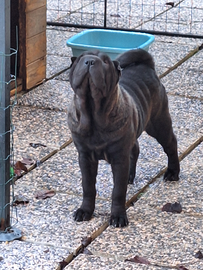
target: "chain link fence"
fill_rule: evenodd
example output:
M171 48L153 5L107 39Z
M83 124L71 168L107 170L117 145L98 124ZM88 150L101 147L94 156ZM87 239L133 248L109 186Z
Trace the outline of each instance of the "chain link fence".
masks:
M202 22L203 12L203 1L199 0L179 0L175 1L159 0L129 0L125 1L121 0L70 0L47 0L47 25L80 27L85 28L106 28L123 30L147 32L156 34L175 35L202 38L203 36L203 26Z

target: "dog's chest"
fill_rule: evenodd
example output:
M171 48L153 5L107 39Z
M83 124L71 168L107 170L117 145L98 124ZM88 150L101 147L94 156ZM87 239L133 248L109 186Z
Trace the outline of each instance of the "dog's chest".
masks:
M82 143L87 152L88 152L91 154L91 158L94 160L105 160L108 162L110 162L110 157L108 151L109 153L109 142L111 146L111 143L107 140L99 136L94 137L96 136L91 137L91 136L82 141L84 142Z
M93 160L105 160L110 163L110 159L109 156L105 150L98 150L96 149L91 152L91 156Z

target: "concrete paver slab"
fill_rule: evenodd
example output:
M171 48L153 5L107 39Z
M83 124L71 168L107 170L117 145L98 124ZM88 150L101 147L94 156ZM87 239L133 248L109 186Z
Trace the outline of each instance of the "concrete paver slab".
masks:
M40 85L31 91L24 95L18 100L18 104L20 105L27 106L32 106L40 108L46 108L52 110L67 111L68 105L69 105L71 101L73 96L73 92L70 86L69 82L62 81L56 80L50 80Z
M64 257L68 255L67 251L61 248L57 248L50 246L46 246L41 243L32 243L21 241L14 241L0 244L0 270L19 270L23 269L32 270L55 270L57 267L60 261L62 261Z
M155 187L151 188L147 194L142 198L141 198L143 205L148 205L157 209L161 210L162 206L166 203L170 202L172 203L176 202L180 202L183 209L183 213L187 215L202 216L203 204L202 198L203 196L203 181L202 177L203 157L203 145L201 144L195 148L181 163L180 181L174 183L159 181Z
M160 66L164 68L168 68L173 66L174 65L179 61L185 57L188 53L189 52L195 48L196 48L196 44L190 43L189 42L185 44L180 42L183 41L178 38L171 38L169 39L165 38L164 40L159 38L160 37L155 36L155 41L150 47L149 51L152 55L154 59L155 63L155 66L159 67ZM163 74L164 70L162 70ZM157 74L160 75L162 74Z
M18 185L16 188L16 193L20 193L27 197L29 201L29 203L25 205L17 205L18 217L18 223L14 226L22 231L23 241L35 243L41 243L45 246L49 246L66 249L70 253L75 251L75 250L81 243L82 239L88 236L104 223L105 217L98 214L93 219L88 222L75 222L73 218L73 213L80 202L80 198L69 194L57 193L53 197L42 200L34 198L34 194L41 189L33 183L33 187L20 187L18 192Z
M67 266L66 265L65 270L77 270L82 269L80 270L87 269L92 269L111 270L109 269L116 270L144 270L165 270L166 268L141 264L134 263L130 262L127 262L116 260L116 258L108 257L96 256L92 255L88 256L83 255L79 255L78 257Z
M169 93L172 93L178 95L184 95L190 97L192 97L203 98L203 88L202 84L203 78L203 65L202 60L203 54L203 50L200 50L200 51L187 61L180 66L175 70L162 79L162 81L166 88Z
M52 78L54 75L54 77L59 73L65 69L66 69L70 66L71 62L70 57L64 57L52 55L47 55L47 61L46 78L48 79Z
M201 163L196 168L196 172L194 172L197 156L202 160L202 148L201 144L198 148L193 151L193 155L190 155L181 162L181 167L183 170L179 183L165 183L162 181L147 192L134 206L129 208L128 212L129 222L129 227L122 229L115 229L110 227L92 243L88 246L88 250L98 257L100 253L104 255L110 256L115 253L118 257L132 257L138 255L148 259L151 263L168 267L175 267L178 265L183 265L189 269L201 269L203 262L195 257L196 252L200 251L203 245L202 222L202 199L201 189L202 191ZM182 203L184 211L180 214L167 213L161 211L160 206L170 201L172 203L178 199ZM189 191L187 182L190 182ZM197 187L200 188L197 193ZM187 167L189 162L190 168Z
M18 179L16 185L31 185L34 183L42 188L54 189L60 192L68 192L66 193L82 196L82 191L81 174L78 163L78 155L73 143L66 148L60 151L44 163L28 174L24 175L22 179ZM146 159L144 160L140 159L138 164L137 175L134 185L129 185L128 187L127 200L131 197L136 193L146 184L150 181L152 177L156 175L163 165L155 162L150 162ZM104 161L99 162L96 190L97 188L97 197L103 199L110 201L111 199L111 194L113 186L113 181L111 169L110 165ZM110 202L108 202L109 206L110 208Z
M203 135L203 122L202 111L203 105L201 100L195 99L184 98L180 98L176 96L169 96L169 108L171 115L175 134L177 138L179 151L182 153L184 151L199 138Z
M70 38L72 36L78 33L76 32L78 31L71 31L71 29L69 27L67 32L67 28L57 28L49 27L46 32L47 40L47 54L50 55L58 56L63 57L70 57L71 55L71 48L67 46L66 45L66 40Z
M22 158L31 158L35 160L39 160L54 150L59 149L61 145L70 139L71 135L69 130L65 124L63 123L67 121L67 113L62 111L55 112L50 110L45 110L37 108L31 107L27 107L15 106L13 112L13 116L12 120L15 127L14 137L15 145L15 160L22 160ZM45 145L35 148L31 147L29 143L40 144Z

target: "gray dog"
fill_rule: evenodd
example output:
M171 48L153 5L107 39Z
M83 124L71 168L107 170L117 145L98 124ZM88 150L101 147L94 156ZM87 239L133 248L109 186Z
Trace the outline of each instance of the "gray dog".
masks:
M168 168L164 176L165 180L176 181L179 179L179 163L177 151L177 142L172 127L172 123L168 107L168 101L164 86L161 83L156 74L153 59L149 53L140 49L135 49L122 54L115 61L111 61L108 56L98 51L85 52L77 58L73 56L70 74L70 83L74 91L74 98L69 110L68 119L69 127L72 133L72 137L79 154L79 163L82 175L83 199L81 207L75 212L74 217L76 221L90 220L94 211L95 205L96 190L95 186L98 166L98 161L104 159L111 164L113 174L114 186L112 194L112 204L111 209L110 224L116 227L122 227L128 224L125 206L127 183L133 183L135 175L137 161L139 153L139 148L137 139L144 130L161 144L168 157Z

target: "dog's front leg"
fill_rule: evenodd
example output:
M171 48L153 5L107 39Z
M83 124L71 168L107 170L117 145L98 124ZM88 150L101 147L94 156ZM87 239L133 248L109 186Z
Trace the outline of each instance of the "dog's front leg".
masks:
M81 152L83 153L79 153L79 163L82 175L83 198L83 201L81 207L75 211L74 215L74 219L77 221L85 221L90 220L94 211L95 206L96 188L95 186L96 182L96 178L98 165L98 161L92 160L91 155L88 153Z
M119 158L118 158L111 163L112 171L113 172L114 186L112 196L112 205L111 210L110 225L112 225L116 227L123 227L128 225L128 220L127 218L125 206L126 196L127 187L129 175L129 163L130 165L129 157L125 156L119 155Z

